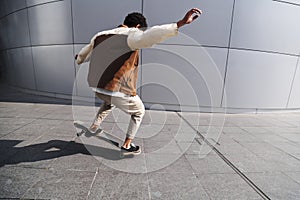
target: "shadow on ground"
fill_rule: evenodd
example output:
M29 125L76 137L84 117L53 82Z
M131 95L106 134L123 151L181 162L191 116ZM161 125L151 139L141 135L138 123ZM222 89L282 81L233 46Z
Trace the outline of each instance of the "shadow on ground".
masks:
M91 155L90 151L94 153L93 156L98 156L110 160L120 160L120 151L112 149L95 146L91 145L83 144L72 141L52 140L44 143L34 144L22 147L14 147L18 144L22 142L22 140L0 140L0 147L5 151L1 151L5 154L0 156L2 157L0 163L0 167L7 165L17 164L21 163L41 161L44 160L48 160L71 155L80 154ZM86 150L88 149L91 151Z

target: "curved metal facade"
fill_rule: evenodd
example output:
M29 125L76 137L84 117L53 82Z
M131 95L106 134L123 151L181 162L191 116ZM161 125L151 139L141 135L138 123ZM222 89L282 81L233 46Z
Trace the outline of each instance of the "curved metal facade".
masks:
M244 111L274 109L300 109L300 64L299 60L300 46L300 28L299 24L300 14L300 0L228 0L224 1L214 0L207 1L201 0L197 1L189 0L183 2L179 0L153 0L149 1L141 0L108 0L1 0L0 13L0 52L2 76L6 78L7 82L14 86L48 94L64 95L71 96L75 85L75 91L77 96L89 96L90 90L85 83L84 74L88 64L81 65L82 79L77 78L79 67L74 64L74 56L89 39L97 32L105 29L109 29L121 24L127 13L135 11L142 12L147 17L149 26L177 21L190 7L200 7L205 13L192 25L184 27L179 31L198 42L191 44L185 40L173 38L158 45L156 49L146 49L142 51L142 64L147 65L154 62L171 67L182 73L192 87L198 99L198 104L204 112L214 108L214 112L228 109ZM151 72L150 68L142 67L140 78L140 94L146 105L157 104L162 104L169 109L180 109L177 104L188 106L192 111L195 105L190 103L188 98L178 102L175 94L166 87L145 81L157 76L157 71ZM200 49L207 51L217 67L221 80L213 76L205 77L195 74L193 70L205 72L205 65L209 65L205 59L199 59L198 53ZM187 63L182 58L160 50L166 47L178 52L185 52L188 56L189 63L196 63L192 68L186 67ZM183 85L171 80L173 86L184 91ZM168 72L162 71L161 78L168 77ZM210 84L210 91L207 90L207 84Z

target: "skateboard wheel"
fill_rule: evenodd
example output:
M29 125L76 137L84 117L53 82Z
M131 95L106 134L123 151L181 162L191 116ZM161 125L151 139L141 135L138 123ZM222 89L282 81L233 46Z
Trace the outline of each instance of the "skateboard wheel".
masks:
M77 137L79 137L85 132L83 131L79 132L76 133Z
M120 158L124 158L125 157L123 153L120 153Z

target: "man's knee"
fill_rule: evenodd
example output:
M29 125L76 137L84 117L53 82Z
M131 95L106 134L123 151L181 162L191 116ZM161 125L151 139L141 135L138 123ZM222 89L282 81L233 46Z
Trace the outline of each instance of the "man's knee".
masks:
M145 114L145 108L143 104L141 111L141 116L142 118Z
M141 109L139 109L134 113L133 113L132 117L137 117L142 119L145 113L145 108L143 104L140 108Z

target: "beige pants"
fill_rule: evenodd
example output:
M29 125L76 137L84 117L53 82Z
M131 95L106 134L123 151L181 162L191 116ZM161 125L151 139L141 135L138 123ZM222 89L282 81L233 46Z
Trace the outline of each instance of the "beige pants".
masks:
M101 105L97 114L94 121L94 124L98 125L102 124L101 123L115 107L119 108L120 109L131 116L131 118L126 135L126 137L133 140L141 123L145 112L145 109L143 103L138 95L134 96L122 97L116 97L103 94L99 93L95 93L97 97L104 101L105 102Z

